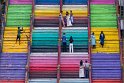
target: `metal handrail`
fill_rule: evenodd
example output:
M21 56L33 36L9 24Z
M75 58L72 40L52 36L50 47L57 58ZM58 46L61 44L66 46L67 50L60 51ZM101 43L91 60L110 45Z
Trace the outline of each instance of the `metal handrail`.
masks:
M5 18L5 24L7 22L7 11L8 11L9 0L6 0L5 12L4 12L4 16L5 16L4 18ZM5 25L6 25L6 24Z
M117 22L118 27L117 25L118 31L119 42L120 52L120 59L121 65L121 69L123 68L122 63L123 65L122 57L123 59L122 54L122 49L121 42L122 38L121 40L121 34L120 29L121 31L120 27L121 29L120 24L120 19L119 15L119 11L118 7L119 9L119 4L118 0L115 0L116 10ZM123 76L122 78L123 74L122 76L123 72L121 71L121 79L123 82Z
M31 15L30 22L30 33L29 37L27 37L28 44L27 47L27 51L28 51L27 55L28 57L26 67L26 72L25 79L25 83L28 83L29 73L29 66L30 60L31 48L31 42L32 34L31 36L32 32L32 26L33 28L32 23L32 17Z
M124 77L123 79L124 75L124 38L123 36L121 44L122 46L121 45L122 49L122 61L123 59L122 66L122 83L124 82Z
M89 60L90 65L91 63L91 48L90 39L91 35L90 37L91 33L91 29L90 22L90 0L88 0L88 43L89 41L88 48ZM90 66L89 71L89 79L90 83L92 83L92 66Z
M2 23L1 36L1 51L2 53L3 46L4 34L6 24L7 18L8 5L9 1L7 0L5 4L6 6L5 7L4 14L2 14L2 19L1 17Z
M61 53L61 37L62 31L61 33L62 29L62 26L61 21L62 23L60 16L58 20L59 20L59 32L58 36L59 34L58 45L58 55L57 68L57 83L60 83L60 65L61 67L60 61L61 57L60 59ZM60 0L60 14L62 10L62 3L63 5L62 1L63 0Z
M28 51L27 56L28 60L27 58L26 70L25 79L25 83L28 83L29 75L29 70L30 60L31 48L32 34L33 25L34 19L33 21L34 17L34 0L32 0L32 7L33 5L32 9L32 13L30 17L30 32L29 37L27 37L28 44L27 47L27 51Z
M58 58L57 71L57 83L60 83L60 66L61 66L60 62L61 56L60 58L61 54L61 40L62 28L61 20L59 20L59 33L58 46Z

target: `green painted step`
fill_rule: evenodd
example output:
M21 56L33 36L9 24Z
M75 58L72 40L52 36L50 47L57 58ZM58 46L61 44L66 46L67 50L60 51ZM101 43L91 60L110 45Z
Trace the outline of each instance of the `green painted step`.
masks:
M113 17L108 16L104 17L92 17L91 15L92 20L90 21L94 20L97 21L95 20L100 21L98 20L102 21L104 21L102 20L107 21L105 20L110 21L116 20L116 17L111 16Z
M93 5L90 5L91 8L115 8L115 5L100 5L102 4L98 5L99 4L95 5L97 4Z
M113 14L117 12L114 10L110 10L106 11L102 10L95 10L97 11L92 11L89 13L94 14L98 14L102 13L102 14L109 13L107 14L112 13L113 13ZM105 12L103 12L103 11L104 11Z
M30 17L32 10L32 5L9 5L8 9L7 18L7 26L24 26L25 27L30 26Z
M32 33L32 46L36 46L34 47L39 46L50 46L48 47L53 46L57 46L58 44L58 30L33 30Z
M117 27L117 22L116 18L117 20L116 15L116 7L113 5L92 5L90 6L91 8L91 27L100 27L98 28L103 27L115 27L113 28Z
M68 46L69 44L69 40L70 36L72 36L74 41L74 45L77 46L83 46L87 47L88 45L88 30L63 30L62 33L66 33L67 41Z

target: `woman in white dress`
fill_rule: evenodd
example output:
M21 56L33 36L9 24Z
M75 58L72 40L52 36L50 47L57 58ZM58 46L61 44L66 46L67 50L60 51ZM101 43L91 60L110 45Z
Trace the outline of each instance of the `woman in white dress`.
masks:
M85 73L84 70L85 72L85 67L83 61L81 59L80 63L79 74L79 78L84 78L85 77Z
M66 12L66 18L67 22L66 20L67 23L67 27L72 26L72 24L70 16L68 12Z

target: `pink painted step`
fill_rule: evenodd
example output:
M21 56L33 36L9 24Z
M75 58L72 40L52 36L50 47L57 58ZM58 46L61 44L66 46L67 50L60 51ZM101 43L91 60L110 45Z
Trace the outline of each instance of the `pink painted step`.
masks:
M10 0L10 4L32 4L32 0Z
M115 0L91 0L91 4L115 4Z

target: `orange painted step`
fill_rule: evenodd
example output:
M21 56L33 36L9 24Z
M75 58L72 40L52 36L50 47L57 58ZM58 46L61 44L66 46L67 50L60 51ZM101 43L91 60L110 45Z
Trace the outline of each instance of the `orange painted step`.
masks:
M122 83L122 81L120 80L93 80L93 82L91 83Z

